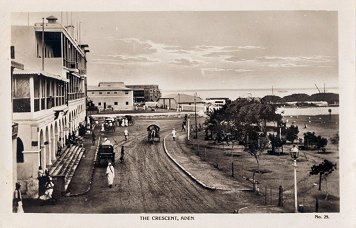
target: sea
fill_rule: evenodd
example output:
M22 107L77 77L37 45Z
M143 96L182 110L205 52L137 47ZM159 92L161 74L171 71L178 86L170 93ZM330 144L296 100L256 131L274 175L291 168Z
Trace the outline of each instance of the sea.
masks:
M258 89L254 88L244 89L207 89L185 90L161 90L163 96L170 94L185 93L183 94L193 95L196 93L198 97L203 99L210 98L228 98L234 100L240 97L257 97L261 98L267 95L274 95L282 97L293 94L298 93L304 93L310 95L321 92L334 93L339 93L338 87L333 87L319 88L319 91L316 87L314 88L272 88L262 88Z
M304 93L310 95L314 94L320 91L316 88L292 88L284 89L286 88L262 89L252 89L215 89L208 90L204 89L188 90L162 90L162 96L170 94L184 93L192 96L196 93L197 96L203 99L210 98L228 98L232 100L235 100L240 97L244 98L251 97L257 97L261 98L267 95L275 95L281 97L293 94L300 93ZM278 108L276 112L281 114L284 116L293 116L306 115L310 116L323 115L339 115L339 107L282 107ZM339 89L336 87L327 87L324 89L323 87L320 92L335 93L339 94Z

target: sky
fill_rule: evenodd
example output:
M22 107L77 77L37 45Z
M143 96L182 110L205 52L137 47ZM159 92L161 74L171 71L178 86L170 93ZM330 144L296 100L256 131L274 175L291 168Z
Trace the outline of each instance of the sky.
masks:
M88 62L88 85L95 85L102 81L121 81L127 84L158 84L163 91L178 90L248 89L279 88L315 88L314 83L320 87L338 87L338 29L337 12L331 11L223 11L211 12L168 11L166 12L89 12L12 13L12 24L33 24L50 15L55 15L64 26L72 22L77 28L80 21L80 41L89 45L90 52L87 56Z

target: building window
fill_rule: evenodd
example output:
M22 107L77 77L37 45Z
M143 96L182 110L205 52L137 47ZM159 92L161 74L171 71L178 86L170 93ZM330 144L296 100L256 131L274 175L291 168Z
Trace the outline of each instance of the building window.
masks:
M99 94L102 94L102 92L99 92Z
M114 102L114 105L118 105L118 102Z
M114 93L115 94L117 94L116 90Z
M110 92L107 92L107 94L110 94Z
M95 94L95 92L91 92L91 94Z
M125 91L125 94L129 94L129 92L127 91Z
M129 102L127 100L126 105L129 105Z
M101 106L101 102L98 102L98 106Z

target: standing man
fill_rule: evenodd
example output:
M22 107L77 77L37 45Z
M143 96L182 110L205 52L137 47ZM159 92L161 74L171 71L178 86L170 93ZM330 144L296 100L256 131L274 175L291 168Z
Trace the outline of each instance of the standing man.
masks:
M108 182L109 189L110 188L112 188L113 183L115 175L114 172L114 168L110 162L109 162L107 167L106 174Z
M127 141L128 137L128 131L126 127L124 131L125 141Z
M23 212L22 201L22 197L20 189L21 186L20 183L16 183L15 188L13 199L13 212L16 213L23 213L24 211Z
M176 131L174 127L172 131L173 141L175 141L176 135Z
M92 144L95 145L96 137L95 133L94 132L93 130L92 133Z
M121 151L120 162L123 163L124 161L124 157L125 153L124 149L125 150L123 145L122 144Z

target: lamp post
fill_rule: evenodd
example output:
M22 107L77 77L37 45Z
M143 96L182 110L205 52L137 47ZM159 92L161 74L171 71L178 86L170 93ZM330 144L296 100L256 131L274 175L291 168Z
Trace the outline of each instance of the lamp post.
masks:
M298 156L299 158L299 151L298 149L294 144L290 151L290 154L292 158L294 161L293 165L294 169L294 190L295 198L294 196L295 206L295 213L298 213L297 196L297 161L296 163Z
M198 138L197 133L197 120L196 105L196 98L197 94L196 91L194 95L194 99L195 113L195 139L197 139Z

